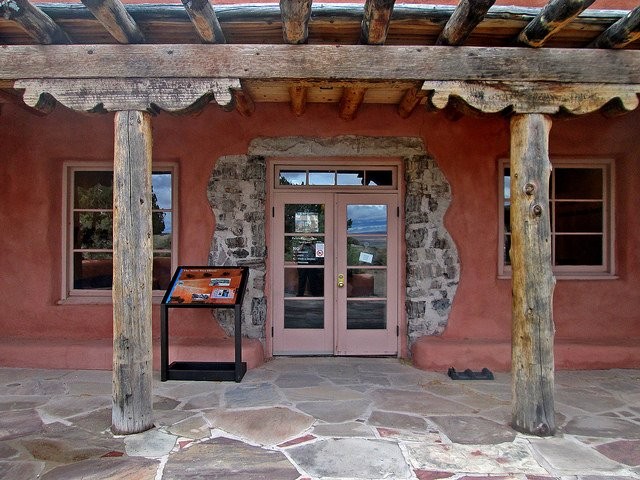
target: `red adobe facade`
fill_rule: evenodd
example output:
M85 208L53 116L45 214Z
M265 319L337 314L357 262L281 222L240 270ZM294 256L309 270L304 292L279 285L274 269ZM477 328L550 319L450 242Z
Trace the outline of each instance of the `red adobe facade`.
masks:
M504 161L509 159L510 137L509 120L500 116L464 116L457 118L418 107L408 119L401 119L390 104L362 104L354 121L339 120L334 103L310 103L303 116L295 116L286 103L259 103L250 118L211 104L196 115L178 117L163 113L153 118L153 159L158 165L171 164L175 169L174 241L177 246L172 266L208 264L218 221L206 192L218 158L250 155L252 141L285 137L328 139L345 137L410 138L421 140L427 155L434 160L450 187L451 199L443 223L456 247L459 279L441 330L411 339L405 309L400 307L398 356L411 359L419 368L441 370L448 367L510 369L511 279L502 265L503 232L502 183ZM37 116L12 103L2 103L0 111L0 144L2 148L3 180L0 192L0 237L5 250L0 259L0 289L2 293L0 323L0 366L15 367L110 369L112 360L112 306L109 302L65 297L67 232L65 222L69 192L65 183L68 164L101 165L114 159L113 114L82 114L59 106L49 115ZM605 163L609 166L603 231L606 268L598 274L577 269L558 272L553 301L556 369L640 368L640 217L636 210L640 179L640 108L626 114L609 118L598 113L554 119L549 141L549 155L553 165ZM184 312L170 333L177 340L172 354L213 361L232 358L232 346L225 331L207 310ZM271 309L268 302L263 334L244 339L244 359L254 368L273 354L269 332ZM159 300L156 296L153 312L154 364L158 367ZM599 9L633 9L632 1L610 0L596 4ZM406 304L407 269L399 268L400 305ZM267 260L264 292L268 299L276 273ZM265 227L268 259L271 235L268 211L271 201L267 192ZM501 5L540 6L546 2L505 2ZM405 235L400 236L400 256L407 257Z

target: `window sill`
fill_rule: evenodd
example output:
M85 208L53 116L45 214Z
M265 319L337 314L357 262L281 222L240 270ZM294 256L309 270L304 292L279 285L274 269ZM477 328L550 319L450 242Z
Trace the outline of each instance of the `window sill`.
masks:
M98 295L93 296L89 295L74 295L57 301L57 305L112 305L112 296ZM163 291L156 293L154 292L152 296L152 305L159 305L161 302L165 292Z
M556 280L563 281L567 280L576 281L601 281L618 280L619 276L615 275L599 274L595 274L591 275L587 274L554 274ZM511 280L511 274L504 274L502 275L498 275L498 280Z

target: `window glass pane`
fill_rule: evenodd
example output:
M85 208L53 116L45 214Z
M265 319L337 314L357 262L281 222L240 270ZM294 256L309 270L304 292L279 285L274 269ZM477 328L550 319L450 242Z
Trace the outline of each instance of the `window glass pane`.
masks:
M350 236L347 237L347 264L350 266L385 266L387 263L387 240L386 236L363 236L354 237Z
M73 263L74 285L74 289L111 289L112 285L113 268L112 253L100 253L80 252L73 255Z
M387 274L386 269L348 269L347 274L347 297L373 297L386 298L386 284Z
M602 202L556 202L555 205L556 216L555 221L555 231L559 233L575 232L592 233L598 233L603 231L603 206Z
M504 241L504 249L503 253L504 265L511 266L510 257L511 239L511 235L509 234L505 234Z
M284 210L285 233L324 233L324 204L286 204Z
M168 212L152 212L153 238L153 248L156 250L170 250L172 245L172 231L171 224L172 214Z
M505 200L509 200L510 198L510 168L504 168L503 173L503 195Z
M279 178L279 185L290 185L295 186L306 185L306 171L280 171Z
M113 220L111 212L76 212L74 215L74 232L73 249L112 249L112 230Z
M599 168L566 168L562 167L555 170L555 178L556 182L555 191L555 198L560 199L603 199L603 170Z
M504 204L504 226L505 232L511 232L510 217L510 203L505 201Z
M74 174L74 208L81 209L112 209L113 187L113 173L110 171L76 171Z
M363 171L337 171L337 185L357 186L361 186L364 184L365 172Z
M328 186L335 185L335 172L329 171L309 171L309 185L321 185Z
M603 264L603 235L555 235L555 265L580 265L595 266Z
M393 186L393 171L389 170L371 170L366 172L366 186Z
M154 172L152 175L152 209L172 209L172 201L171 194L172 196L171 174L170 172Z
M324 328L324 300L290 299L285 299L284 304L284 328L307 329L320 329Z
M171 255L169 252L155 252L153 260L153 284L152 288L155 290L166 290L168 287L172 276Z
M287 236L285 239L285 262L290 263L295 263L301 265L324 265L324 236Z
M347 233L352 234L383 233L387 233L387 205L347 205Z
M386 329L386 301L375 301L353 300L347 300L347 329Z

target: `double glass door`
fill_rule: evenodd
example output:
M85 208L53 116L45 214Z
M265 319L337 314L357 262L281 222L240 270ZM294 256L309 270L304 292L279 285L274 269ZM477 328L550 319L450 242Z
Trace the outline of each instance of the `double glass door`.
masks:
M285 354L386 355L398 353L397 327L398 323L398 241L397 194L354 194L323 192L304 193L276 193L274 200L273 246L271 252L274 257L273 286L273 351L275 355Z

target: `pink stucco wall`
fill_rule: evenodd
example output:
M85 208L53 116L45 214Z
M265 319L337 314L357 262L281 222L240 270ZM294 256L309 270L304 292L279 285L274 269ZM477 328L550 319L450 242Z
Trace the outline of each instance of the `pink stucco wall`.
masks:
M498 160L509 155L509 127L507 119L466 117L453 123L441 115L418 110L407 120L400 119L392 106L363 106L355 121L340 121L334 105L309 105L306 114L299 118L291 114L287 105L259 104L250 119L212 105L199 115L180 118L162 114L154 119L154 159L179 162L179 264L206 264L214 223L205 191L214 162L219 156L246 153L249 141L258 136L302 136L327 137L339 135L420 136L452 185L453 200L445 222L458 247L462 266L461 280L443 341L458 342L474 339L508 345L510 333L510 280L497 279L498 229ZM48 343L71 342L90 350L92 342L108 342L112 330L111 305L59 305L61 274L62 173L64 160L110 160L113 155L113 115L83 115L60 108L47 117L37 117L8 104L0 110L0 143L2 147L2 188L0 192L0 240L4 248L0 261L0 352L8 345L23 342L37 347L12 350L10 360L0 354L0 363L34 367ZM607 120L597 115L554 121L550 142L551 155L608 157L615 160L616 188L616 249L617 279L602 281L557 281L554 304L557 338L564 341L617 343L640 342L640 217L636 211L636 192L640 190L640 137L637 133L640 110L627 115ZM206 311L187 312L183 320L173 323L175 336L222 336ZM82 356L63 359L48 359L49 366L70 366ZM159 337L159 310L154 308L154 337ZM578 356L564 367L581 367L588 364ZM455 356L455 348L446 354Z

